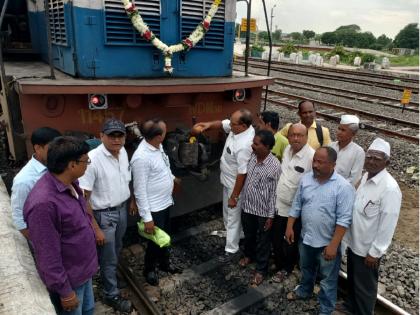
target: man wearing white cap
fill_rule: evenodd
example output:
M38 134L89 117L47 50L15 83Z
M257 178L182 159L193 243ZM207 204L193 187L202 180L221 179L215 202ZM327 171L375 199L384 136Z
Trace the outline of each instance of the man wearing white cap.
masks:
M349 248L348 253L348 299L343 306L351 313L363 315L373 314L377 293L380 259L385 253L391 242L398 219L401 203L402 194L396 180L387 172L386 168L389 164L390 154L390 144L382 139L376 138L370 146L365 157L365 167L366 171L357 190L353 211L353 219L352 224L346 236Z
M365 158L365 152L359 145L353 142L353 139L359 128L359 117L352 115L343 115L337 130L337 140L330 145L338 154L336 165L336 171L350 182L354 187L358 183L361 177Z

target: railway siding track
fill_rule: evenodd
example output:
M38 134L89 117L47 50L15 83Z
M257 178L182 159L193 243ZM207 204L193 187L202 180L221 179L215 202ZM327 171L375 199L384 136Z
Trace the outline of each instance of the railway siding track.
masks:
M381 82L370 79L362 78L352 78L344 76L341 74L330 74L315 72L318 68L313 71L307 71L299 69L294 69L282 67L271 67L272 71L278 71L276 72L304 75L308 77L311 77L327 79L352 83L368 85L368 86L384 88L392 90L402 91L405 89L410 89L413 93L418 94L419 89L418 86L401 85L387 82ZM254 68L266 69L268 67L260 63L254 62L250 62L249 65ZM240 65L244 65L245 63L240 61L236 61L235 64ZM357 72L353 75L357 76Z
M402 106L398 99L393 98L384 96L377 95L370 93L365 93L356 91L337 88L319 84L308 83L304 83L297 80L286 79L282 78L283 79L276 79L275 84L296 89L300 89L332 95L349 99L372 103L377 104L396 109L402 110ZM419 103L410 102L403 110L413 112L419 113Z
M343 74L343 73L351 75L361 76L375 78L391 80L399 80L402 82L412 83L415 84L419 84L419 78L412 78L408 77L404 74L398 75L398 76L387 73L378 73L367 70L366 71L359 69L348 69L328 67L319 67L311 65L305 64L294 64L287 62L272 61L272 64L275 64L285 66L292 68L299 68L316 69L325 72L331 72ZM260 59L251 57L250 60L261 63L265 63L268 61L263 61ZM239 57L240 61L245 59L243 57ZM413 76L415 73L413 71Z
M410 131L414 128L418 128L418 123L409 122L390 117L394 122L409 126L407 129L401 129L397 131L387 129L380 123L363 119L361 123L362 128L365 129L379 132L385 135L399 138L418 144L419 140L418 136L409 135L400 131ZM347 113L357 113L357 114L383 120L383 116L381 116L367 112L362 113L362 111L330 103L320 102L313 100L317 104L333 109L333 112L323 109L317 109L317 115L336 122L340 121L340 115ZM303 97L291 94L270 90L268 91L278 97L278 99L272 98L266 99L273 104L280 106L296 109L297 111L296 99L303 100ZM340 108L339 112L335 111Z

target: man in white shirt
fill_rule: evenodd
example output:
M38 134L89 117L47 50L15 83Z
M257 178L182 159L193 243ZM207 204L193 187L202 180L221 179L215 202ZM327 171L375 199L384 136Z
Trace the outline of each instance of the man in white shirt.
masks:
M144 222L146 233L154 233L155 225L169 234L170 231L170 208L174 204L172 194L174 187L174 182L179 184L179 180L174 177L171 171L168 157L163 150L162 143L166 134L166 124L161 120L155 119L146 121L141 125L141 132L144 138L135 152L131 160L131 164L133 172L133 188L139 213ZM151 241L149 241L145 255L145 262L144 273L147 282L151 285L158 285L159 281L156 271L156 267L173 274L181 271L170 264L169 251L167 247L161 248Z
M343 115L337 130L337 140L329 145L336 151L338 155L336 163L336 171L346 179L354 186L358 183L361 177L365 158L364 150L357 144L353 140L359 128L359 117L352 115Z
M228 120L198 123L193 127L193 131L202 132L209 129L222 129L228 134L220 162L221 177L221 183L223 186L223 212L224 224L227 232L226 239L225 254L219 257L219 261L223 262L227 262L238 256L239 252L239 243L241 231L241 200L240 195L246 178L248 161L249 161L252 153L251 147L255 133L252 123L252 115L250 111L246 109L242 109L234 112Z
M115 119L110 119L104 123L100 136L102 144L88 153L90 159L84 176L79 179L80 186L84 191L88 204L88 211L93 213L93 221L98 251L101 278L103 287L104 303L111 306L116 310L123 312L129 312L131 308L131 302L121 297L117 284L117 266L119 253L122 248L122 239L125 233L127 225L127 211L130 194L129 184L131 180L131 175L127 153L124 147L126 131L124 123Z
M302 123L291 124L288 130L288 139L289 143L283 154L282 171L277 187L277 196L276 205L277 213L274 219L272 230L272 240L276 267L279 271L271 278L275 282L282 282L293 270L298 261L299 253L297 243L288 244L284 239L288 218L288 212L290 208L299 183L300 178L306 173L312 170L312 161L315 151L308 143L308 132L306 127ZM294 225L294 231L295 235L300 235L301 227L300 219L297 219Z
M352 224L346 236L348 247L348 261L347 265L348 275L348 299L345 304L347 310L354 314L367 315L373 314L377 293L380 259L386 252L391 242L397 223L401 205L402 194L396 180L387 172L386 168L389 164L390 156L390 144L382 139L378 138L373 141L366 154L365 165L366 171L357 190L353 211L353 219Z
M46 127L35 129L31 136L31 145L32 143L34 153L32 157L13 179L11 199L12 217L14 226L28 239L29 233L26 222L24 221L23 212L24 203L33 187L42 175L44 175L47 171L46 167L48 146L51 141L57 137L61 136L60 132L52 128Z

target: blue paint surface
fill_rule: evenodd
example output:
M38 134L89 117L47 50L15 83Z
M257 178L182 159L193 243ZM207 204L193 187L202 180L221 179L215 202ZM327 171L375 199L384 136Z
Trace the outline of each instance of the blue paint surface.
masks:
M67 45L61 45L53 44L53 58L55 67L71 75L88 78L137 77L162 77L167 76L163 71L164 62L162 54L149 43L134 38L137 34L133 32L132 38L125 41L117 42L107 39L105 14L104 10L94 10L85 8L73 7L69 1L64 7L66 25ZM204 37L204 41L184 55L178 53L174 54L172 61L174 77L198 77L227 76L231 75L232 68L234 33L234 22L225 23L217 21L212 25L215 30L210 29L208 38ZM160 28L161 40L169 45L182 41L181 32L182 23L192 25L198 25L196 20L181 20L179 5L179 1L165 1L161 1L162 11L159 21L151 22L151 30L160 22ZM48 53L44 12L38 13L29 12L29 16L33 45L41 54L44 60L48 61ZM213 42L219 38L222 40L224 44ZM214 33L218 27L220 34Z

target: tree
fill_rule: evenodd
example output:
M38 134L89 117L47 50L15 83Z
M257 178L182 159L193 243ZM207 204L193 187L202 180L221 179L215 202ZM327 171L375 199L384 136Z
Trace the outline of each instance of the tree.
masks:
M293 40L298 41L302 39L302 34L298 32L294 32L290 33L290 36Z
M322 34L320 39L322 43L332 45L337 43L337 37L335 32L326 32Z
M273 33L272 38L273 36L273 41L279 41L281 40L281 36L282 32L281 30L277 30L274 32Z
M266 31L262 31L258 32L258 38L259 40L264 42L268 42L268 32Z
M399 32L395 38L394 43L395 46L399 48L408 48L415 49L419 48L419 33L418 24L416 23L411 23L406 26Z
M388 49L392 43L392 39L387 37L385 34L381 34L383 35L379 36L374 44L370 46L370 48L378 50Z
M361 29L358 25L354 24L350 24L352 25L341 26L336 29L336 32L345 31L359 32Z
M302 35L303 33L303 37L307 38L305 39L310 39L315 37L315 32L310 30L303 30Z
M375 44L376 40L375 36L370 32L365 32L363 33L357 33L355 45L353 46L360 48L368 48L373 45Z

